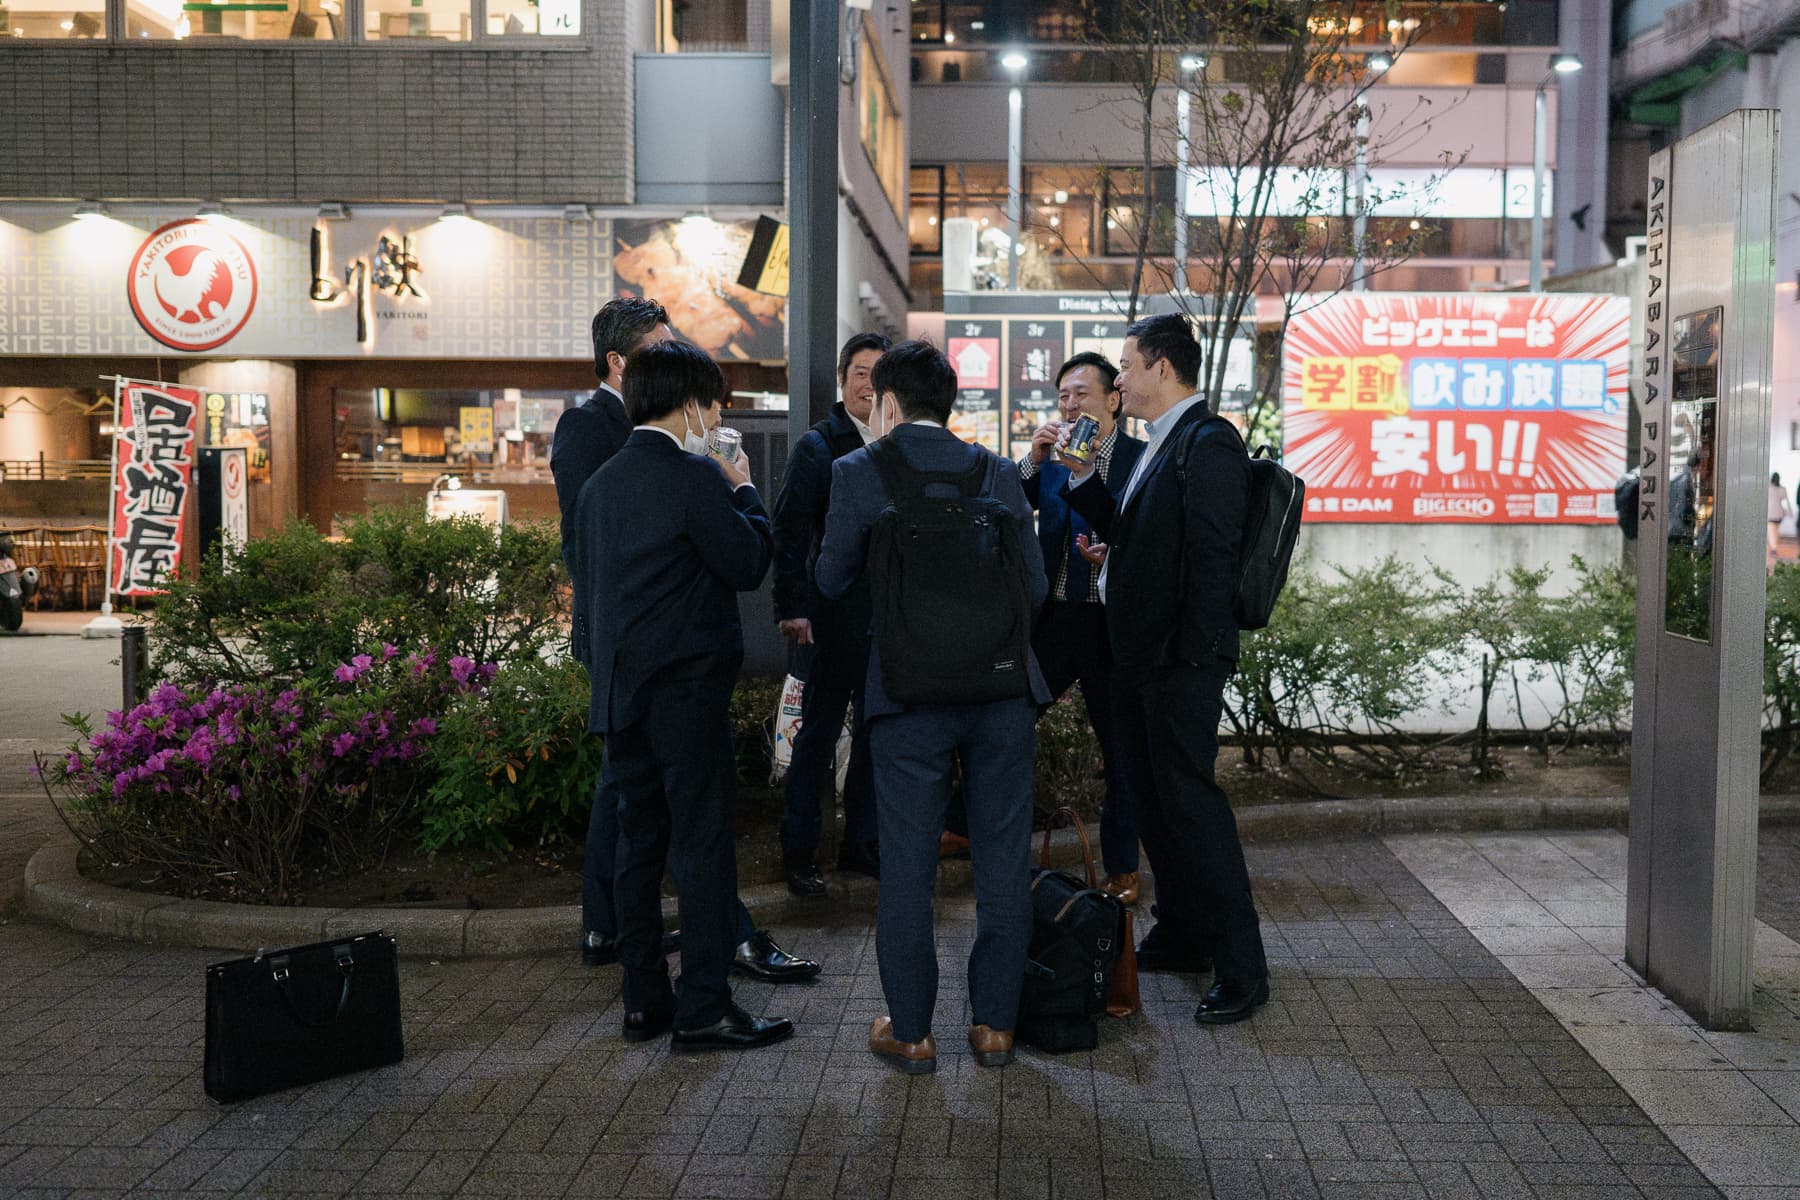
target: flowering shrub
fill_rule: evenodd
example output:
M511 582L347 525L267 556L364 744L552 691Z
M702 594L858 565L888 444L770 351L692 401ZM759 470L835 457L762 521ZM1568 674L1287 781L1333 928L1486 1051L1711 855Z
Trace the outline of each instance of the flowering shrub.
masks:
M307 871L349 872L380 860L396 836L417 821L416 801L427 779L422 772L446 712L481 695L498 666L422 649L405 655L389 642L336 666L326 679L282 683L161 684L137 707L108 714L107 728L95 733L84 716L66 718L82 739L63 759L40 762L41 776L79 834L107 860L157 866L183 893L290 903Z

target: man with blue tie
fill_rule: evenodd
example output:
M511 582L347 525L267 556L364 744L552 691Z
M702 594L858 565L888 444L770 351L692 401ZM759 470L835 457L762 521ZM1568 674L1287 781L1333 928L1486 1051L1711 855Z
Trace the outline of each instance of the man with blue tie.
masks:
M724 384L719 367L698 347L669 339L633 352L624 381L624 408L634 428L622 448L584 485L576 507L571 567L576 586L574 621L591 679L589 730L608 737L607 758L619 798L619 859L613 879L625 1007L623 1037L644 1042L671 1030L676 1050L750 1048L791 1036L789 1021L753 1017L735 1004L728 982L736 936L735 762L730 724L730 698L744 652L736 593L756 589L769 568L773 542L768 517L750 481L747 455L728 461L707 453L707 436L719 423ZM666 866L677 887L683 934L680 992L672 988L661 949L660 886Z
M1194 1014L1200 1024L1224 1024L1246 1019L1270 997L1269 975L1254 898L1234 815L1215 775L1224 688L1237 667L1240 632L1233 610L1250 488L1249 455L1234 425L1213 415L1196 387L1202 354L1185 316L1172 314L1142 319L1128 325L1118 379L1124 415L1147 421L1150 441L1118 495L1087 463L1069 462L1074 473L1063 494L1106 544L1098 586L1106 608L1115 673L1115 718L1127 773L1138 800L1138 827L1155 879L1159 920L1137 949L1139 970L1214 974Z
M1064 363L1057 375L1059 422L1046 423L1034 436L1029 456L1019 464L1019 474L1027 499L1038 512L1038 530L1050 589L1049 598L1033 630L1033 646L1050 692L1059 700L1077 681L1105 763L1105 797L1101 819L1102 855L1106 877L1100 887L1130 906L1139 896L1139 850L1133 796L1112 720L1113 688L1105 610L1098 590L1098 570L1082 554L1083 541L1093 532L1085 518L1071 508L1062 493L1071 469L1050 457L1066 429L1085 415L1097 424L1090 461L1095 473L1117 496L1136 466L1145 444L1120 427L1116 367L1099 353L1083 352Z

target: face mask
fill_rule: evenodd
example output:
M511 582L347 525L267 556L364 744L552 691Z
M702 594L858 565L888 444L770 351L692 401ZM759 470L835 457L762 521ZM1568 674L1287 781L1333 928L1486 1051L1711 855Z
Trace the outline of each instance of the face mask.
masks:
M683 447L688 453L697 454L703 454L706 450L706 433L703 416L701 420L699 432L695 432L692 422L688 419L687 411L684 407L684 425L686 429L683 440Z

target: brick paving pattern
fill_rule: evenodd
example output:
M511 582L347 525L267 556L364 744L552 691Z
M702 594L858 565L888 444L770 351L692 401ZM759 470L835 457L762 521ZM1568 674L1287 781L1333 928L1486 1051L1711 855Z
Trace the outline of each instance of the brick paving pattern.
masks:
M1390 1197L1663 1197L1719 1195L1565 1031L1376 840L1362 839L1252 847L1275 977L1275 1000L1247 1024L1211 1030L1193 1024L1194 979L1145 975L1145 1016L1104 1025L1100 1050L1053 1059L1027 1050L1005 1071L977 1069L961 1036L968 1017L960 980L973 924L966 896L941 902L940 1072L909 1080L870 1058L864 1047L869 1020L882 1010L868 904L791 906L776 927L785 944L823 958L827 973L811 988L738 987L746 1007L793 1016L798 1036L771 1051L685 1058L619 1041L618 972L559 959L402 964L409 1056L400 1066L221 1109L207 1104L200 1087L202 969L216 954L104 942L17 921L0 926L0 1192L9 1198L137 1194L845 1197Z

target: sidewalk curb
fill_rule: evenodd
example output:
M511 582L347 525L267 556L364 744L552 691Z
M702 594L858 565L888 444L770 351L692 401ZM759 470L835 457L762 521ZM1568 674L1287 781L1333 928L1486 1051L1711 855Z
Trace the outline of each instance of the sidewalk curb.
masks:
M25 866L22 902L29 916L82 933L143 943L247 953L381 928L395 935L403 957L441 959L573 953L581 921L578 905L513 909L437 910L379 908L270 907L162 897L108 886L82 878L77 868L78 842L62 838L39 849ZM1429 797L1323 801L1250 807L1235 813L1245 841L1438 832L1625 829L1630 801L1628 796L1548 799L1501 797ZM795 899L780 882L742 890L744 905L758 914L805 926L821 911L819 901ZM833 875L833 899L871 900L878 892L878 881L864 876ZM1767 824L1800 824L1800 796L1764 799L1760 819ZM1053 833L1052 844L1066 852L1076 844L1072 829ZM949 878L966 885L969 864L952 862ZM664 899L665 918L675 916L674 900Z

